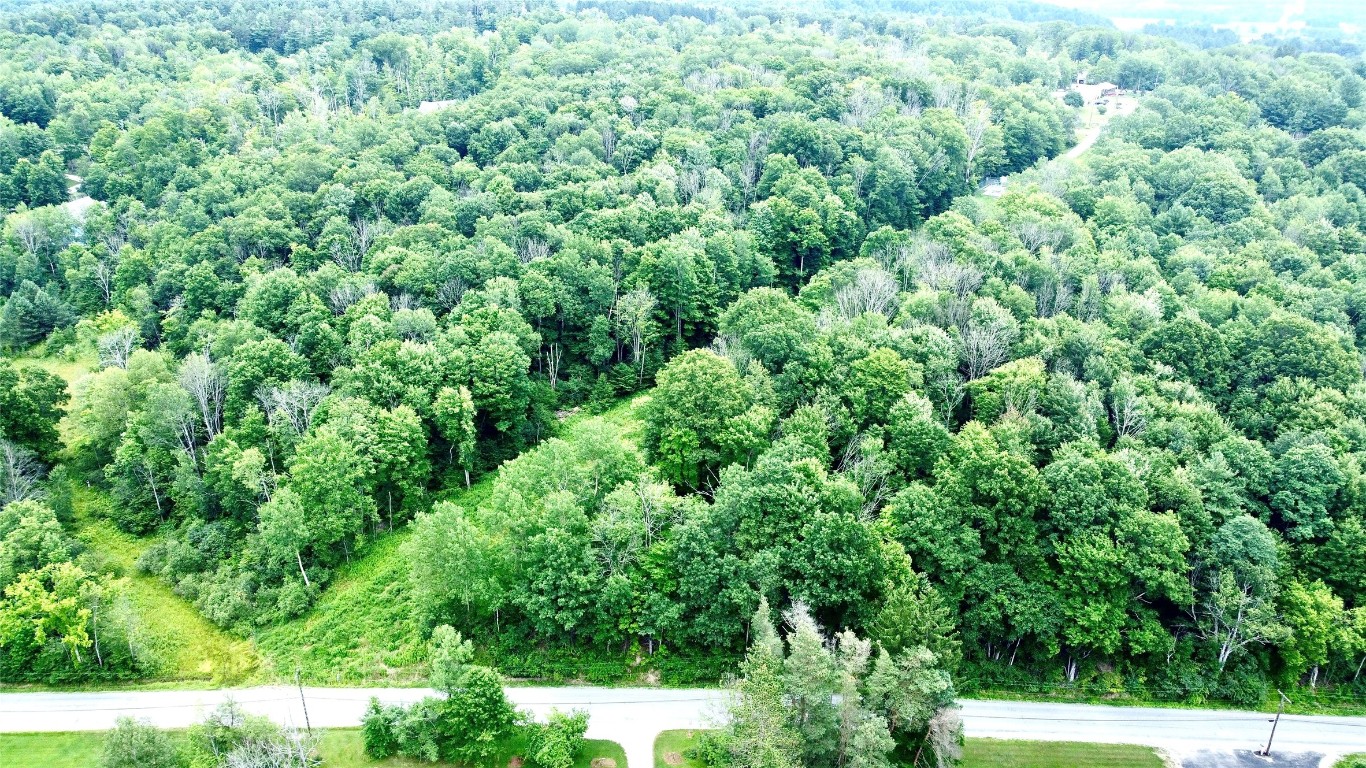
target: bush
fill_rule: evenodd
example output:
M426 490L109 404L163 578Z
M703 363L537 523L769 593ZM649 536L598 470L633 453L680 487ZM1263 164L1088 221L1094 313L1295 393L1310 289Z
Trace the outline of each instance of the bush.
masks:
M403 709L399 707L384 707L377 698L372 697L362 721L362 736L365 753L373 759L382 760L397 754L399 749L396 727L399 719L403 714Z
M466 763L485 763L495 755L498 747L511 733L516 717L515 710L506 698L500 676L488 667L471 667L464 676L460 689L452 695L442 716L447 741L442 750L444 759Z
M709 730L700 732L694 746L683 756L707 766L725 766L730 764L731 760L730 746L727 740L727 732L723 730Z
M588 724L588 715L586 711L576 710L567 714L552 709L547 723L536 727L531 740L531 759L541 768L571 768L584 745L584 737Z
M321 763L313 737L295 729L282 727L264 717L245 713L236 703L228 702L219 706L201 723L191 727L188 734L186 752L191 766L277 766L293 768L317 768Z
M376 760L399 755L432 762L439 760L469 764L484 764L494 757L512 734L517 720L517 714L504 695L501 678L494 671L485 667L471 666L450 687L450 699L428 697L408 707L394 706L385 707L372 699L362 724L363 743L367 754ZM461 645L456 634L456 646Z
M100 760L100 768L178 768L184 764L177 748L167 733L144 722L125 717L118 720L115 728L107 734Z
M1214 697L1244 706L1255 706L1263 702L1271 691L1265 674L1253 663L1230 664L1219 679L1214 692Z
M447 739L442 729L448 706L446 701L435 698L426 698L407 708L394 707L393 732L398 754L432 762L439 761L446 752Z

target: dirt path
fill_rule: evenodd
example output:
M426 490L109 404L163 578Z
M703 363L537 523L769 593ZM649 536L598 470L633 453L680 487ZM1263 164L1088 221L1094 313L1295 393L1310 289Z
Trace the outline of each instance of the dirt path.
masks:
M1088 118L1093 122L1075 146L1066 152L1062 157L1070 160L1078 158L1092 147L1098 140L1102 131L1114 117L1132 114L1137 105L1137 99L1130 97L1110 97L1110 103L1105 114L1091 113L1092 107L1088 107Z
M1097 141L1105 124L1106 123L1102 122L1095 125L1088 129L1077 144L1065 153L1062 157L1066 159L1075 159L1091 148Z

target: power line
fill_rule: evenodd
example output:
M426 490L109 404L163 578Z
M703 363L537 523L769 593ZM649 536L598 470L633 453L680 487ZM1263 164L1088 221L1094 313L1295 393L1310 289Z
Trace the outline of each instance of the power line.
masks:
M1309 718L1301 716L1287 715L1283 719L1290 721L1308 723L1333 727L1366 728L1366 723L1360 723L1342 722L1318 719Z
M1239 722L1244 723L1261 722L1264 718L1259 715L1228 715L1177 717L1103 717L975 714L964 714L964 720L1000 720L1087 723L1192 723ZM512 701L515 706L561 706L642 705L699 702L719 702L724 697L702 696L682 696L664 698L567 701ZM189 703L111 707L63 707L62 712L80 712L137 711L163 709L179 709L196 706L213 706L220 702L195 702ZM1343 722L1298 716L1286 716L1286 720L1322 726L1337 727L1366 728L1366 723ZM292 702L292 697L234 700L236 704L254 704ZM362 698L313 696L314 700L362 704ZM46 714L47 710L0 709L2 714Z
M176 703L175 704L80 708L64 707L60 710L0 710L4 714L58 714L70 712L88 712L166 709L176 709L197 706L210 706L208 702ZM275 698L271 699L236 700L232 699L232 703L241 704L271 703L292 700L292 698ZM228 698L214 704L228 702Z
M517 706L549 706L598 705L632 705L662 703L674 703L704 701L718 701L725 697L701 696L703 697L662 698L613 700L595 700L573 701L562 700L554 701L508 701ZM319 700L343 702L359 702L360 699L352 698L330 697L314 695L314 700Z
M983 719L1045 721L1087 723L1186 723L1209 722L1261 722L1265 719L1261 717L1216 717L1194 718L1111 718L1057 717L1050 717L1015 715L994 715L964 714L962 719Z

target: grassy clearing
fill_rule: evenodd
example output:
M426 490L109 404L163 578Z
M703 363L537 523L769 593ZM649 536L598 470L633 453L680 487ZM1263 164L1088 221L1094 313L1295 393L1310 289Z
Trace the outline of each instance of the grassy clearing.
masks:
M255 639L266 660L268 674L287 677L297 667L307 682L335 685L354 683L401 685L420 682L425 630L413 606L407 585L408 567L400 552L410 530L405 527L379 540L367 550L364 556L338 569L335 578L310 611L298 619L263 630ZM483 482L453 499L457 503L471 503L486 497L491 485Z
M14 356L10 358L15 365L21 368L25 367L40 368L61 378L67 382L69 388L78 379L94 370L97 362L93 356L78 356L69 358L64 355L47 355L28 354L20 356Z
M1152 748L1132 745L1117 745L1063 742L1045 742L980 739L971 739L966 742L962 768L1072 768L1077 765L1092 768L1163 768L1163 761Z
M428 630L413 607L408 587L408 567L401 550L411 531L405 526L371 545L362 557L339 568L328 588L307 613L292 621L265 629L254 638L265 661L266 677L290 678L297 667L306 682L331 685L358 684L406 685L424 683L423 657ZM470 489L458 487L440 497L473 511L489 498L498 473L486 475ZM637 402L624 402L599 416L618 426L631 438L638 428ZM582 412L569 416L560 429L560 438L574 441L577 426L593 416Z
M248 682L259 665L259 659L251 644L224 631L207 620L188 602L173 592L164 581L137 571L135 564L138 557L155 542L155 538L138 538L118 530L102 512L108 500L98 492L73 484L72 501L74 514L73 534L87 546L92 558L103 561L104 568L127 579L126 593L142 622L145 633L143 640L163 666L155 680L224 684Z
M0 734L0 766L7 768L98 768L105 735L101 732L75 732L71 733ZM430 763L403 758L393 758L377 761L365 756L360 729L331 729L319 732L318 751L326 768L368 768L375 765L396 768L411 766L442 766L446 763ZM623 748L615 742L600 740L587 740L575 763L575 768L609 768L601 759L605 758L614 761L615 768L626 768L626 760ZM505 765L512 756L526 754L524 739L515 739L507 745L506 754L496 764Z
M688 757L688 753L696 744L698 736L702 731L696 730L670 730L661 732L656 739L654 746L654 762L655 768L704 768L702 763Z

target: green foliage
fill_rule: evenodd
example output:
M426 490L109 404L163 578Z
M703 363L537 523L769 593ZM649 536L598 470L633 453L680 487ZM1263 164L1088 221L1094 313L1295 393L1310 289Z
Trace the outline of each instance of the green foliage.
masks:
M40 460L49 461L55 458L60 445L57 428L57 423L62 407L67 401L66 386L59 378L41 369L32 367L16 368L10 361L0 358L0 437L34 453Z
M428 654L431 667L431 686L451 697L465 679L467 670L473 659L474 653L472 645L448 625L440 625L433 630Z
M449 690L448 698L427 698L408 707L395 706L383 707L372 699L364 717L362 731L367 756L378 759L398 754L433 762L441 760L469 765L489 765L512 734L516 719L514 710L505 697L501 678L486 667L457 664L453 648L459 648L458 634L437 641L432 662L439 674L433 681Z
M714 745L700 751L707 763L737 766L835 765L886 766L915 759L920 753L947 765L957 761L962 736L953 702L954 691L949 677L934 654L921 646L909 646L893 652L878 647L876 661L871 661L872 645L847 630L830 641L800 603L785 613L786 651L770 619L768 603L762 600L750 624L754 640L741 667L742 676L736 685L737 701L730 711L731 722Z
M99 763L101 768L178 768L184 764L179 753L178 746L167 733L146 723L127 718L120 718L115 727L106 737Z
M715 484L719 470L730 464L750 457L761 444L772 422L772 411L754 402L753 392L730 361L709 351L699 350L684 353L658 373L658 384L645 415L645 441L651 456L675 484L688 488L708 487Z
M127 581L96 571L90 559L72 560L82 546L68 537L50 508L38 501L14 501L0 508L0 680L56 684L80 680L124 680L154 673L161 662L157 652L145 642L142 621L129 605Z
M870 638L892 654L917 646L928 648L951 673L955 670L961 657L961 650L951 610L936 589L921 575L915 580L901 586L889 594L876 620L869 628Z
M1351 688L1363 654L1353 624L1366 589L1361 480L1366 427L1360 359L1366 170L1362 81L1340 41L1202 50L1217 34L1118 34L1077 13L1002 6L1019 23L910 22L911 9L665 9L633 3L569 10L546 3L376 7L351 0L223 8L134 1L63 15L41 6L7 8L0 88L0 343L68 370L98 350L98 369L66 386L34 365L0 362L4 503L35 500L47 469L114 501L100 515L141 538L141 572L128 577L143 606L178 606L159 578L210 618L323 677L415 674L430 627L449 624L491 658L557 675L581 663L595 676L659 673L740 652L754 606L804 604L820 624L904 643L908 621L957 627L964 668L983 681L1020 672L1057 684L1171 691L1179 698L1244 697L1299 681ZM60 543L51 517L26 506L8 517L3 574L9 633L6 674L54 680L151 673L149 654L93 646L123 625L115 569ZM1073 143L1075 112L1054 90L1082 71L1143 92L1138 110L1110 110L1102 139L1071 162L1035 168ZM887 757L878 724L850 718L844 734L871 767ZM653 385L638 414L622 419L612 402ZM1011 175L1000 198L970 194L983 176ZM81 172L80 199L67 206L66 172ZM497 471L488 486L455 499L453 489ZM915 49L914 72L892 50ZM572 418L585 405L607 422Z
M583 751L585 744L584 734L588 726L588 713L579 709L566 714L552 709L545 724L536 726L530 741L531 750L530 759L543 768L573 768L577 757Z
M75 321L75 314L68 305L43 287L26 280L11 293L8 300L0 310L0 344L14 348L24 348L39 342L55 330L73 325Z

